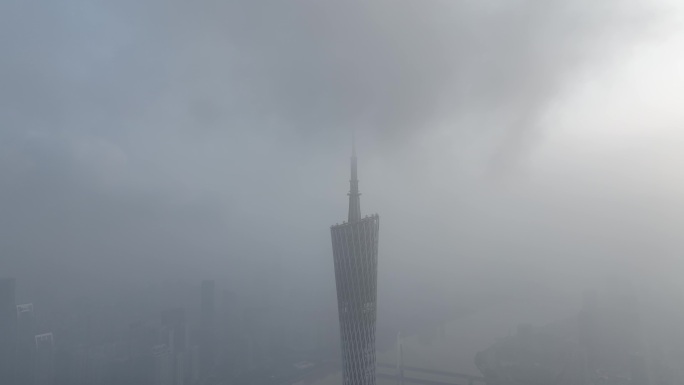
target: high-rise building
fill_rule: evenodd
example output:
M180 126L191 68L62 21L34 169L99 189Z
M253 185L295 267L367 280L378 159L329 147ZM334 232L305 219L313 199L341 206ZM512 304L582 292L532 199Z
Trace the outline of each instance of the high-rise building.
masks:
M17 357L16 372L18 384L33 384L33 378L35 359L35 329L34 325L35 321L33 303L17 305L17 331Z
M162 344L166 346L170 359L172 384L177 385L183 385L185 382L185 377L189 363L187 359L188 343L185 310L182 308L174 308L162 312Z
M173 356L170 348L165 344L156 345L152 350L152 354L154 365L154 385L173 385L174 381Z
M164 334L162 343L166 344L167 347L173 351L180 352L185 351L187 346L187 332L185 312L184 308L172 308L162 312L161 318Z
M201 319L200 342L200 365L202 374L205 375L213 369L215 358L216 336L214 327L216 311L215 310L215 284L213 280L204 280L201 286Z
M246 362L245 369L250 370L254 370L263 364L267 359L269 351L268 340L268 326L266 322L268 318L269 308L265 306L252 306L245 307L243 312L245 328L244 336L245 348L244 352Z
M358 189L356 148L352 150L348 221L331 227L331 232L337 294L342 356L343 385L375 385L375 341L377 286L377 269L379 218L378 214L361 218L360 205L360 194Z
M16 377L17 323L17 313L15 293L15 280L12 278L2 278L0 281L0 384L6 384L11 385L15 384Z
M400 331L397 336L397 385L404 385L404 373L403 352L403 341Z
M190 370L188 371L189 379L189 383L194 384L198 382L200 377L199 362L199 348L197 345L193 345L188 351L190 366Z
M235 373L239 361L238 356L241 351L238 347L238 339L240 335L238 327L236 299L234 293L228 289L224 289L222 293L220 313L216 327L219 335L219 346L217 349L217 367L223 376L229 376Z
M54 338L52 333L43 333L35 336L36 354L35 381L35 385L52 385L54 382L54 369L55 351Z
M136 359L146 355L150 350L154 346L158 343L157 329L153 325L141 322L136 322L129 325L128 334L128 355L132 358Z

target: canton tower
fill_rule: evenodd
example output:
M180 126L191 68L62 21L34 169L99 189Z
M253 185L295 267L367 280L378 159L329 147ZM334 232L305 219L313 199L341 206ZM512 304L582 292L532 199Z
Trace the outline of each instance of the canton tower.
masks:
M375 385L375 342L377 285L377 267L379 218L377 214L361 218L360 205L360 195L358 187L356 150L354 145L352 152L348 221L341 224L332 226L331 230L341 341L343 385Z

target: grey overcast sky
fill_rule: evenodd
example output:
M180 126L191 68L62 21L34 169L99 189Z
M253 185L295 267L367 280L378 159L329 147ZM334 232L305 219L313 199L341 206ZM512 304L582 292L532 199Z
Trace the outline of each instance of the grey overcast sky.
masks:
M468 300L468 294L538 293L567 299L605 274L625 274L639 279L677 282L684 263L682 192L684 69L682 7L677 2L603 0L428 1L406 0L342 1L210 0L30 1L4 0L0 6L0 273L18 277L27 293L114 290L144 281L212 278L228 280L237 291L258 287L275 293L334 292L329 226L345 219L351 131L357 134L363 212L381 215L380 300L401 297L418 303L428 297Z

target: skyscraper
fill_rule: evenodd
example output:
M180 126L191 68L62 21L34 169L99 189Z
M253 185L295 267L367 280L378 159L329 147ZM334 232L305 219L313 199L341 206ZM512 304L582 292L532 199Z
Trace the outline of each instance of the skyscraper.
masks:
M239 363L239 354L243 351L237 347L240 334L238 331L238 327L236 299L234 293L228 289L224 289L222 293L220 319L217 323L217 330L220 336L219 341L220 343L218 365L222 373L230 375L235 373Z
M348 221L331 227L331 233L337 294L341 341L343 381L344 385L375 385L375 342L377 283L377 267L379 218L378 214L361 218L360 205L360 194L358 189L356 148L352 150Z
M16 378L16 363L17 333L17 312L15 294L15 280L12 278L2 278L0 281L0 384L6 384L11 385L15 384Z
M34 384L39 385L52 385L54 382L54 372L55 368L54 365L55 353L54 338L52 333L43 333L35 336L36 354L36 363Z
M183 308L173 308L162 311L161 319L161 323L163 327L163 342L168 348L174 352L183 352L186 350L187 340L187 335L185 311Z
M215 284L213 280L204 280L201 286L201 314L200 347L200 359L201 373L204 375L208 374L213 368L215 360L215 356L216 336L214 328L215 318Z
M166 346L166 350L159 348L160 358L168 349L168 354L170 362L172 383L175 385L184 385L186 374L187 353L188 347L186 321L185 312L183 308L174 308L162 312L162 344ZM164 357L159 360L167 360Z
M34 314L33 303L17 305L17 349L16 376L18 384L33 384L33 379L35 360L36 344L35 346Z
M403 353L403 342L402 337L400 331L397 336L397 385L404 385L404 374Z
M153 346L152 353L154 365L153 376L154 380L153 385L174 385L173 355L170 348L165 344L161 344L154 347Z

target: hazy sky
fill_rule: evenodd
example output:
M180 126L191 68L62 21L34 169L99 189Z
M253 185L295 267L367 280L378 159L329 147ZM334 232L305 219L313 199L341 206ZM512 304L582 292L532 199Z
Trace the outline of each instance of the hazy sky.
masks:
M571 297L609 272L676 281L684 264L682 184L679 174L684 164L684 115L678 103L684 99L683 9L673 1L387 1L220 1L216 0L26 1L5 0L0 7L0 273L17 277L26 288L55 285L117 288L127 283L182 277L228 279L237 291L260 285L290 293L334 291L329 226L345 219L351 131L357 132L362 212L381 214L380 298L467 299L474 291L485 295L543 293L548 296Z

